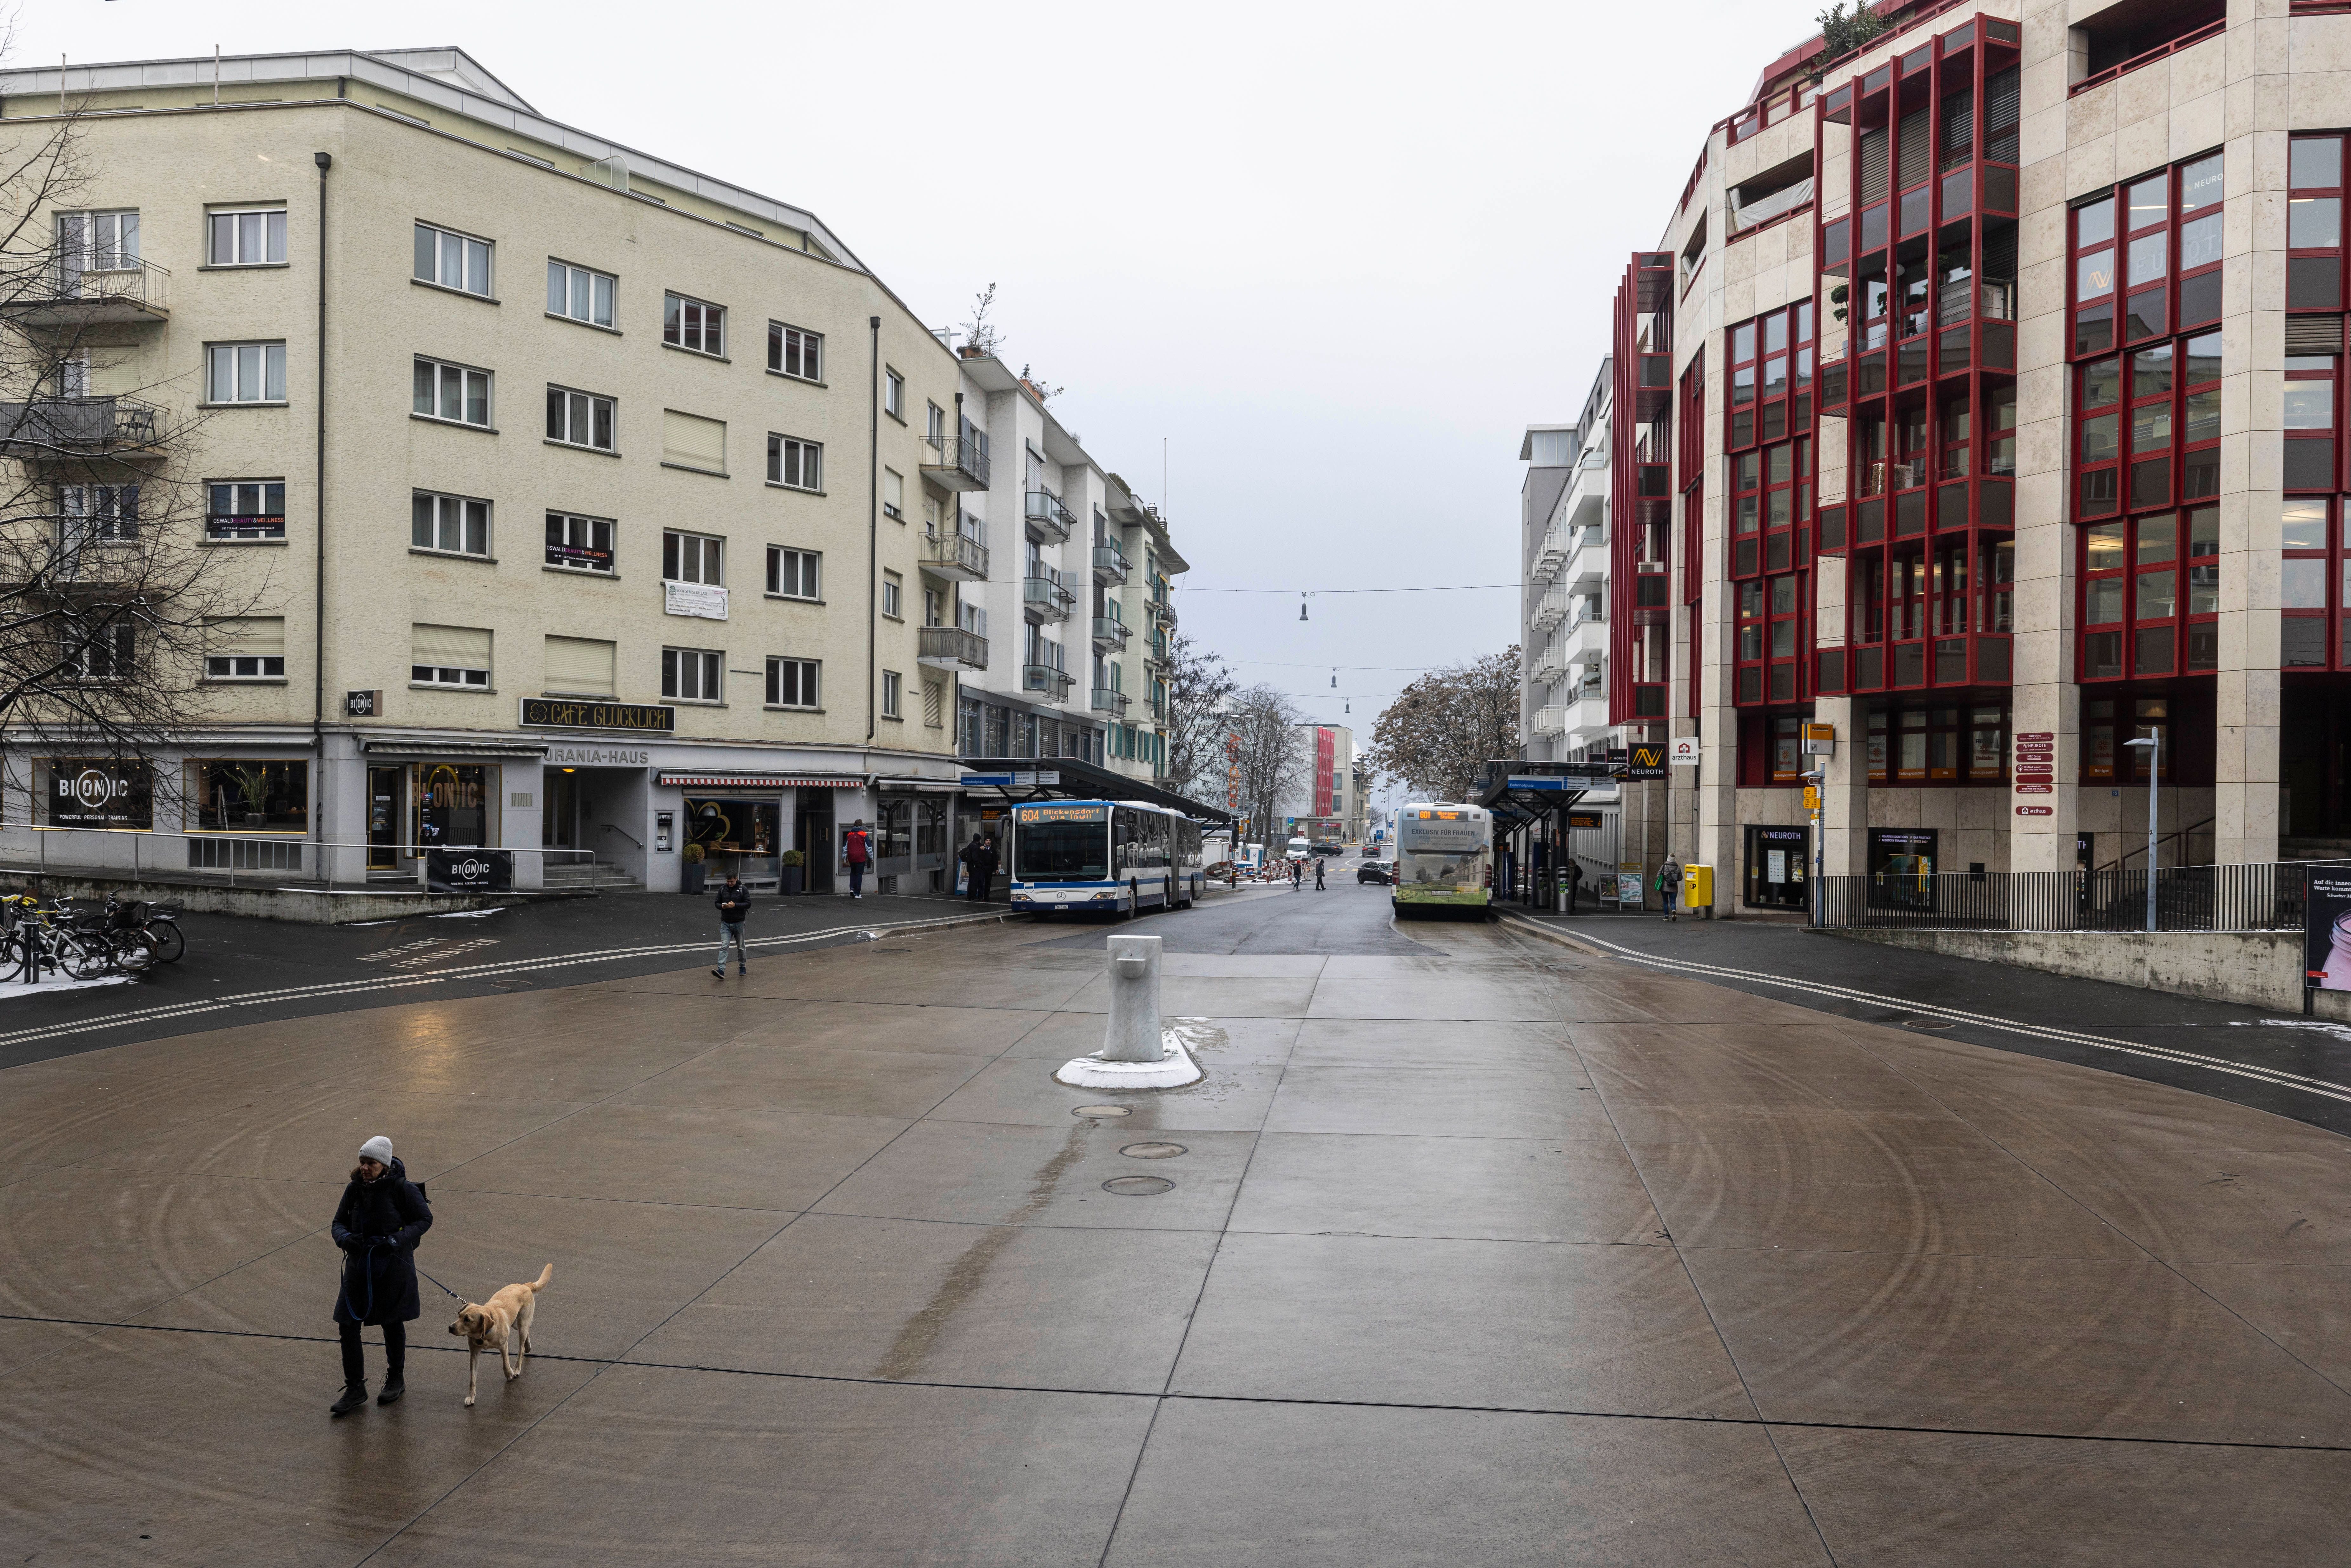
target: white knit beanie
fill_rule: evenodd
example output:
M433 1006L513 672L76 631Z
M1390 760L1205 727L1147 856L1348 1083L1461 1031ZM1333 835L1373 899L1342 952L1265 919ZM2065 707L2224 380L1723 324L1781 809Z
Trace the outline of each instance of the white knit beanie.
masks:
M393 1158L392 1145L388 1136L377 1135L364 1142L359 1151L360 1157L371 1159L382 1165L389 1166Z

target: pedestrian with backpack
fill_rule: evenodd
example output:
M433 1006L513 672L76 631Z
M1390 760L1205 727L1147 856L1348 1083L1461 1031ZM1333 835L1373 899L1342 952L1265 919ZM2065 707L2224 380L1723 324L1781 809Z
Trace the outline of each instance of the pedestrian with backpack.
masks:
M861 820L850 827L844 836L844 857L849 874L852 899L862 899L862 884L868 867L872 862L872 829Z
M1660 869L1656 881L1656 888L1662 897L1666 912L1664 918L1669 922L1677 923L1679 900L1683 878L1683 870L1679 863L1668 860Z
M434 1220L421 1184L411 1183L387 1136L376 1135L364 1142L330 1226L331 1238L343 1253L341 1281L333 1318L339 1332L345 1388L329 1411L338 1418L362 1407L367 1401L361 1328L370 1324L381 1326L386 1354L386 1376L377 1403L389 1406L404 1393L405 1324L422 1315L413 1251Z

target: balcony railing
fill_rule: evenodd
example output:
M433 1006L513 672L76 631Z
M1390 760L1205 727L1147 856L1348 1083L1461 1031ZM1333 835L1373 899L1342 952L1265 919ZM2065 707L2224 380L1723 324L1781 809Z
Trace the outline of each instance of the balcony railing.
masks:
M1540 737L1554 736L1564 733L1565 727L1562 708L1555 706L1545 706L1536 710L1531 727L1533 734Z
M1096 686L1092 688L1090 706L1095 711L1122 716L1127 710L1130 699L1127 695L1113 688Z
M128 398L87 397L0 403L0 455L33 461L67 461L97 457L130 458L143 455L162 456L161 410Z
M958 627L938 626L920 628L919 663L935 667L980 671L987 668L987 640L979 634Z
M102 325L144 326L162 323L168 317L168 269L133 258L108 257L103 267L87 265L90 257L83 246L53 246L37 267L21 275L23 282L0 307L0 315L26 329L81 329Z
M1068 540L1075 525L1074 517L1058 496L1048 490L1040 489L1027 492L1025 503L1025 516L1030 538L1040 543L1057 543Z
M1073 677L1060 666L1030 663L1023 665L1023 690L1046 693L1057 699L1067 693L1074 683Z
M1171 631L1177 625L1177 615L1171 600L1164 595L1155 597L1151 601L1151 609L1160 623Z
M1108 653L1124 648L1129 639L1130 630L1123 620L1115 616L1094 616L1092 624L1092 637L1097 652Z
M1054 576L1024 578L1024 610L1031 622L1058 622L1065 618L1075 604L1075 594Z
M1554 584L1545 590L1534 607L1530 622L1533 631L1545 632L1560 624L1565 616L1567 609L1567 595Z
M973 430L959 437L945 437L935 449L935 459L927 458L920 465L922 476L947 490L967 492L987 490L989 483L989 461L984 436Z
M1105 586L1123 584L1127 579L1130 569L1128 560L1117 545L1097 544L1092 547L1092 570L1097 583Z
M931 530L923 535L921 563L924 569L939 577L960 581L985 580L988 571L988 550L983 543L960 532Z

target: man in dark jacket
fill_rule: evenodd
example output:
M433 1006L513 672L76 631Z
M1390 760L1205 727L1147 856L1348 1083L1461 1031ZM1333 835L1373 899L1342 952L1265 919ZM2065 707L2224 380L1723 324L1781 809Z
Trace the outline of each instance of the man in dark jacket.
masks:
M334 1318L340 1336L346 1388L329 1412L339 1417L361 1407L367 1400L360 1330L366 1323L381 1326L388 1370L378 1403L389 1406L404 1393L405 1323L421 1316L417 1273L412 1253L433 1219L423 1191L408 1180L388 1138L381 1135L367 1140L333 1218L330 1234L345 1258Z
M872 830L861 820L852 824L843 836L843 855L851 883L851 897L861 900L862 881L873 860Z
M712 974L723 980L730 941L738 964L738 973L747 975L747 949L744 945L744 925L751 902L750 890L740 883L738 873L730 871L715 899L721 921L717 964Z
M976 831L974 838L962 853L962 859L967 869L967 900L974 902L989 903L992 879L999 861L991 839Z

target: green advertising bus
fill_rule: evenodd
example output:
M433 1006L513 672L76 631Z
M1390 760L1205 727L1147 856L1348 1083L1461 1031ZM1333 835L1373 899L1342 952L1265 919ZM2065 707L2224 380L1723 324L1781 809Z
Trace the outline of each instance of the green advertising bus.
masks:
M1430 909L1472 910L1489 915L1492 902L1492 817L1487 810L1468 804L1420 802L1405 804L1395 814L1394 907L1398 915Z

